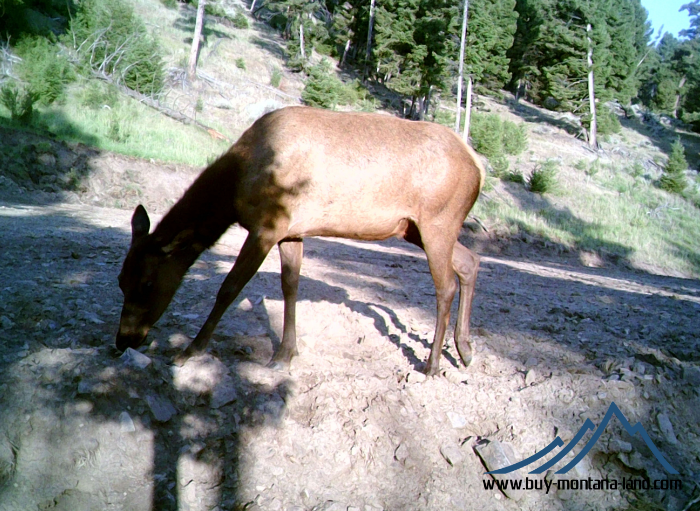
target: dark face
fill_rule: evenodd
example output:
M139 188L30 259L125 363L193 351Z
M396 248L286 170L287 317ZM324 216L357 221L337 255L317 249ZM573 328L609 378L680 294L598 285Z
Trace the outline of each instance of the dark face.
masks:
M154 246L153 241L148 235L150 224L147 213L142 206L137 206L132 219L132 242L119 276L119 286L124 296L124 301L116 343L117 350L122 351L129 347L136 348L143 344L150 329L165 311L180 283L182 275L178 275L176 262L158 247Z

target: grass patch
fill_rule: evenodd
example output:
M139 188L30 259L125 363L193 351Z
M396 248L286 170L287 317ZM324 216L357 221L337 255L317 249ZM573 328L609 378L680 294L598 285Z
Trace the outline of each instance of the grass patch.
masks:
M213 139L200 129L183 125L160 114L134 100L113 94L102 84L91 83L83 89L72 87L67 91L65 104L42 107L35 109L31 127L40 131L47 131L63 140L84 143L102 149L138 157L201 166L205 165L209 157L220 154L228 147L228 143ZM16 124L10 118L10 112L5 108L0 108L0 123L13 128ZM29 127L25 122L23 127Z
M532 206L513 200L481 198L476 205L473 213L495 228L513 236L524 232L563 249L593 251L622 258L634 266L646 268L650 267L696 277L700 276L700 238L696 234L700 219L700 211L691 203L676 195L663 192L648 180L630 175L617 169L603 166L592 184L586 184L583 179L568 186L577 192L567 192L565 205L545 197Z

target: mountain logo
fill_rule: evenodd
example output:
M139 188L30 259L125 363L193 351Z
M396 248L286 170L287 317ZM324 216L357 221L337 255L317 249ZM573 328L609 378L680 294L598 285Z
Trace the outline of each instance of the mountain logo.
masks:
M531 464L542 458L557 448L564 446L557 455L539 467L529 472L531 474L541 474L564 458L582 439L586 432L595 430L592 437L573 460L556 472L556 474L566 474L580 462L600 438L612 416L615 415L630 435L640 434L648 447L667 472L675 475L680 474L667 461L663 455L655 445L640 422L632 426L615 403L612 401L601 423L597 428L591 420L587 419L572 440L565 446L559 435L545 448L526 459L506 467L488 472L486 474L507 474Z

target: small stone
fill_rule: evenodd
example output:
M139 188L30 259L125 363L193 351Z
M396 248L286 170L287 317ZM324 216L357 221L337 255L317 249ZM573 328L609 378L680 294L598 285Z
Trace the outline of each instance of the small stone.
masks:
M688 383L695 387L700 387L700 367L692 366L683 366L683 379Z
M127 348L124 353L120 357L125 365L135 367L139 369L144 369L150 365L152 361L149 357L145 355L138 351L131 348Z
M247 312L252 310L253 309L253 305L251 301L247 298L245 298L239 303L238 308L239 310Z
M464 460L464 456L459 447L456 444L450 443L444 445L440 447L440 451L443 457L450 465L455 466L461 464Z
M640 471L645 469L645 461L643 456L639 452L635 451L630 453L623 453L625 452L618 453L618 459L626 466L635 470L639 470Z
M82 378L78 384L78 391L77 389L78 394L90 394L92 391L93 387L93 383L88 380L83 379Z
M528 367L534 367L538 365L539 364L539 360L537 358L533 357L526 359L525 365L526 369Z
M527 371L525 378L525 385L527 386L531 386L537 379L537 372L533 369L531 369Z
M466 418L461 415L454 412L448 411L447 415L453 428L458 429L464 428L468 425Z
M145 399L156 421L161 422L168 422L177 412L173 405L165 398L152 394L148 394Z
M135 432L136 430L134 423L132 419L129 414L125 411L121 412L119 417L120 429L121 433L128 433Z
M458 371L454 370L447 370L444 374L447 380L452 383L460 385L461 384L467 384L467 375Z
M405 444L402 443L397 447L395 451L394 456L396 460L403 463L408 457L409 453L408 449Z
M608 447L608 451L613 453L618 452L628 453L631 452L633 447L631 443L623 441L618 439L615 439L610 442Z
M406 376L406 381L410 383L419 383L424 382L427 378L425 374L417 371L410 371Z
M236 400L238 396L235 386L235 383L232 378L227 376L218 384L217 384L212 393L210 404L211 407L217 409Z
M659 413L657 417L657 421L662 434L667 442L673 445L677 445L678 441L676 437L670 420L667 414L663 413Z
M510 444L504 443L497 441L489 441L476 445L474 448L488 470L489 471L497 470L512 465L520 460ZM519 470L506 474L494 474L493 477L499 480L524 480ZM510 487L502 492L511 499L518 500L524 495L524 490L520 489L512 489Z
M14 322L9 318L8 317L4 315L0 317L0 327L4 329L10 329L14 326Z

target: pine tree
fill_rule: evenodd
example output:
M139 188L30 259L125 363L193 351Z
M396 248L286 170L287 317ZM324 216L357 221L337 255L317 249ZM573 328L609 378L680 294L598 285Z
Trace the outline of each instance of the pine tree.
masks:
M660 180L660 187L668 192L680 194L684 191L687 185L684 172L687 168L687 163L685 156L684 149L680 141L677 138L672 147L672 151L664 170Z

